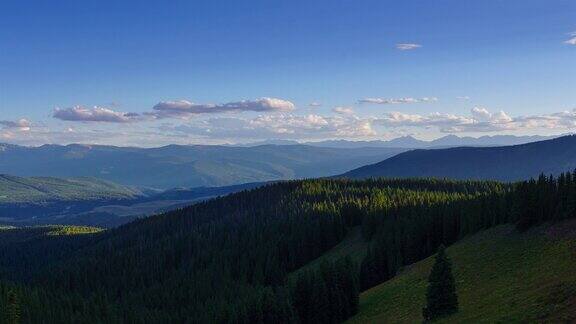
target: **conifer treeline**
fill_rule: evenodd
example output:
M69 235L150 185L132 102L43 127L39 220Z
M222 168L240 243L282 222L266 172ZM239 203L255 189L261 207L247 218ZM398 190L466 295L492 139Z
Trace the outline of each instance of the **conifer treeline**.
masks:
M21 296L21 316L24 322L68 322L72 321L150 323L271 323L334 323L349 317L357 310L358 292L389 279L402 266L422 259L434 253L440 244L449 245L466 235L498 224L517 221L522 229L547 219L572 216L576 177L565 174L557 178L547 177L511 185L487 181L458 181L427 179L380 179L359 181L339 180L311 180L282 182L201 203L176 211L136 221L116 229L93 235L65 258L55 252L45 251L41 261L50 268L35 272L25 286L17 288ZM372 244L361 265L353 265L349 259L323 263L318 269L302 272L294 283L287 283L287 275L321 255L340 242L354 226L361 226L363 237ZM0 260L0 269L19 270ZM28 262L23 266L34 273L35 264ZM0 290L14 289L12 284L4 284Z

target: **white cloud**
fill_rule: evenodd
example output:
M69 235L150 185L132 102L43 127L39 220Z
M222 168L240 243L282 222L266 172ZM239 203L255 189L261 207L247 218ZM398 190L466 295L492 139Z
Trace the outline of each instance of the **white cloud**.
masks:
M354 112L353 108L349 107L336 107L332 109L333 112L338 114L345 115L350 115L354 114Z
M80 106L74 106L76 107L62 109L56 108L53 113L54 118L66 121L91 122L125 123L138 120L140 115L133 113L127 113L115 111L109 108L99 107L87 108Z
M281 99L264 97L256 100L246 100L221 104L196 104L186 100L170 101L161 102L153 107L154 111L146 114L158 118L188 118L196 114L235 112L251 111L260 112L287 112L295 109L295 105L289 101Z
M402 51L411 50L417 49L422 47L422 45L413 43L400 43L395 45L397 49Z
M476 107L471 110L471 113L474 119L479 122L483 122L504 123L509 123L514 120L505 113L506 112L501 111L494 113L489 112L486 108Z
M435 97L431 97L415 98L408 97L406 98L393 98L389 99L381 98L369 98L361 99L357 102L361 103L378 104L384 105L395 104L409 104L418 103L435 102L439 99Z
M31 132L32 123L26 119L20 119L16 121L0 120L0 140L5 141L12 141L22 137Z
M576 32L572 32L574 33L570 33L570 36L571 38L563 42L566 44L571 45L576 45Z
M318 102L313 102L308 105L310 107L318 107L322 106L322 104Z
M450 114L437 113L432 113L426 116L417 114L408 114L400 112L392 112L385 115L385 117L378 119L377 123L384 126L395 127L402 127L411 126L424 127L437 126L442 128L454 125L464 125L473 123L474 119Z
M20 131L24 132L26 131L30 131L31 127L31 122L26 119L20 119L16 121L0 120L0 128L4 129Z
M457 96L456 99L461 100L469 100L472 99L468 96Z

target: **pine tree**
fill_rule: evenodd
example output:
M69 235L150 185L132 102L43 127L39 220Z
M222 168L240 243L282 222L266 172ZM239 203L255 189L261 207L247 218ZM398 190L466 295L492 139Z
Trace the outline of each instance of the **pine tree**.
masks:
M20 323L20 302L18 296L14 290L10 290L8 293L6 313L6 323L12 324L16 324Z
M427 298L427 305L423 310L423 316L426 321L452 314L458 311L458 301L456 292L455 281L451 269L451 262L446 254L445 247L441 245L438 251L435 259L435 263L432 269L428 280L429 284L426 296Z
M314 313L314 309L313 290L312 291L313 283L313 272L303 272L299 274L295 284L292 290L292 304L295 309L299 319L300 323L310 323Z

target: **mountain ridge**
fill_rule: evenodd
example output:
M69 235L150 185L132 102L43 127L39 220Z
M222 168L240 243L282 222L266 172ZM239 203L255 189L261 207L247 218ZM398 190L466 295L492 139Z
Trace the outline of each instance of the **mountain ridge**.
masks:
M491 147L461 147L441 149L418 149L402 153L377 163L352 170L341 175L343 177L357 178L378 177L429 177L463 179L484 179L506 181L522 180L537 176L541 173L547 174L556 174L576 168L576 135L569 135L554 139L511 146Z
M339 140L309 141L299 142L291 140L273 139L269 140L237 145L229 145L234 146L249 147L263 145L295 145L300 144L321 147L344 148L376 147L416 149L419 148L435 148L446 147L469 146L502 146L523 144L533 142L556 138L562 136L552 136L528 135L524 136L506 135L488 135L477 137L465 136L461 137L456 135L451 134L432 140L421 140L409 135L399 137L388 140L366 140L362 141L346 140L343 139Z

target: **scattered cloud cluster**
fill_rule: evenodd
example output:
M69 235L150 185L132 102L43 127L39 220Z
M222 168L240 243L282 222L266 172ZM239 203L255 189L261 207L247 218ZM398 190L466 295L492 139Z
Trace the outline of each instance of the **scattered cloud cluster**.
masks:
M161 102L155 105L151 111L142 114L121 112L108 108L96 106L92 108L77 106L69 108L56 108L53 113L52 117L63 121L84 122L129 123L130 122L169 118L187 119L195 115L202 114L252 111L257 112L288 112L294 110L295 106L292 102L281 99L264 97L256 100L246 100L221 104L196 104L186 100L168 101Z
M187 118L193 115L200 114L218 113L251 111L258 112L288 112L294 110L295 106L292 102L281 99L264 97L256 100L246 100L221 104L196 104L186 100L170 101L161 102L153 107L153 111L145 114L157 118Z
M290 139L304 139L308 140L336 138L359 139L373 138L383 132L397 131L403 129L417 128L424 129L435 129L444 133L474 133L523 130L528 129L559 129L564 130L576 128L576 110L544 115L524 116L514 118L502 111L493 112L481 107L473 108L468 116L442 113L433 113L425 115L396 112L390 112L381 117L357 117L345 107L336 107L333 111L338 113L333 116L324 116L313 114L303 116L288 114L262 115L252 119L232 117L222 117L175 126L165 126L164 131L197 135L212 139L231 140L238 138L249 140L254 139L279 138Z
M389 127L415 127L428 128L437 127L441 132L448 133L475 132L484 132L513 131L525 129L571 129L576 127L576 110L562 112L550 114L527 116L511 117L503 111L491 112L485 108L477 107L472 109L469 116L463 116L451 114L433 113L427 115L413 114L407 114L400 112L394 112L388 113L385 117L374 120L378 125Z
M576 32L572 32L574 33L570 33L570 38L568 40L564 41L565 44L572 45L576 45Z
M397 104L407 104L420 103L435 102L439 99L435 97L431 97L415 98L408 97L406 98L394 98L390 99L380 98L367 98L358 100L359 103L378 104L384 105Z
M395 45L397 49L403 51L414 50L422 47L422 45L413 43L399 43Z
M0 120L0 140L13 140L18 134L29 133L31 130L32 123L26 119L20 119L16 121L4 120Z
M455 114L435 112L427 114L407 113L396 111L367 116L365 112L357 113L353 106L335 106L328 115L295 113L295 104L285 99L263 97L259 99L238 101L219 104L198 104L186 100L162 101L143 114L123 112L110 108L96 106L91 108L80 106L54 110L52 116L62 121L79 122L84 126L72 129L68 123L58 125L61 129L45 127L35 124L31 130L31 123L25 119L14 121L0 120L0 138L11 141L48 143L76 141L85 143L91 141L112 142L119 137L138 146L138 141L166 143L198 142L217 143L280 138L299 140L334 139L368 139L385 134L422 130L447 133L470 133L515 131L530 129L573 130L576 126L576 110L540 115L512 117L503 111L492 111L483 107L475 107L467 114ZM357 101L361 104L395 105L438 102L437 97L407 97L403 98L367 98ZM259 116L224 113L259 112ZM312 102L309 107L320 107L320 103ZM467 95L456 99L468 100ZM151 124L142 125L146 121Z
M140 116L135 113L127 113L115 111L109 108L99 107L87 108L80 106L75 106L75 107L60 109L62 108L56 108L53 113L54 118L65 121L86 122L98 122L121 123L126 123L138 120Z
M105 113L106 117L101 117L102 111L89 109L78 116L74 114L65 118L77 120L117 120L122 123L122 128L113 123L96 123L86 126L72 128L68 125L57 125L50 127L41 124L33 126L27 119L15 121L0 121L0 140L22 144L67 143L75 142L83 143L117 144L120 137L123 145L159 145L171 143L192 143L197 142L217 144L278 138L298 140L347 139L374 139L384 134L420 131L425 130L446 133L472 133L537 130L570 131L576 129L576 109L547 114L513 117L502 111L492 111L483 107L475 107L467 114L453 114L436 112L428 114L421 114L398 112L391 112L378 116L363 117L358 115L349 107L335 107L331 115L310 114L302 115L290 113L263 114L253 117L245 117L237 115L207 115L203 118L180 119L168 120L158 125L143 126L138 123L127 123L126 118L139 118L121 113Z
M231 140L239 138L246 139L264 139L269 138L300 139L348 138L364 138L376 135L370 120L348 115L326 116L311 114L303 116L290 114L277 114L273 115L262 115L252 119L233 117L212 118L207 120L173 127L166 125L161 128L165 131L174 131L186 134L200 135L214 139L222 139Z

